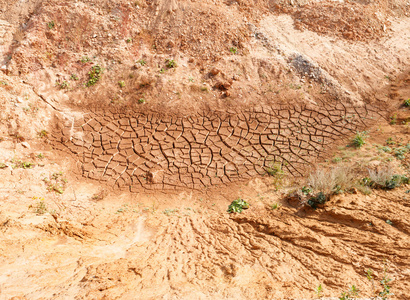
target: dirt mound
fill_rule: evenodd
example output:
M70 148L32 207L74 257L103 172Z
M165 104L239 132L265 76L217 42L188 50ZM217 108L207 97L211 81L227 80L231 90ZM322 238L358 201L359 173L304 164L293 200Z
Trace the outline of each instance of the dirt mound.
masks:
M316 3L312 5L308 5L297 11L293 15L295 22L295 27L300 30L308 29L323 34L328 34L337 36L352 40L368 40L377 38L383 36L390 23L384 15L381 19L379 14L375 13L379 10L375 6L363 5L355 3L334 3L330 4Z
M367 41L379 38L386 35L390 27L389 17L406 16L410 16L410 9L404 1L396 1L392 2L388 1L355 1L351 2L319 1L309 2L308 1L270 1L270 9L275 12L285 13L291 15L294 20L295 29L304 30L310 30L322 34L358 41Z

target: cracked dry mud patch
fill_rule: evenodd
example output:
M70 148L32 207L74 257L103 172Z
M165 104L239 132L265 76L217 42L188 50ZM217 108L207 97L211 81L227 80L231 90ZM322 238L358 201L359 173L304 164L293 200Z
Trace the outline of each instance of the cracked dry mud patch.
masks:
M334 145L336 141L363 128L376 120L380 115L376 109L368 106L360 107L350 107L341 103L329 104L323 103L323 107L310 107L306 105L295 107L284 106L276 109L264 107L249 109L236 113L218 113L212 112L182 117L153 113L106 111L83 113L82 117L60 118L53 133L53 145L55 149L68 150L76 155L81 163L81 170L84 177L104 182L111 186L128 187L133 191L139 188L163 190L181 188L199 189L219 184L225 184L268 174L278 167L293 175L302 175L306 167L317 159L326 156L326 151Z

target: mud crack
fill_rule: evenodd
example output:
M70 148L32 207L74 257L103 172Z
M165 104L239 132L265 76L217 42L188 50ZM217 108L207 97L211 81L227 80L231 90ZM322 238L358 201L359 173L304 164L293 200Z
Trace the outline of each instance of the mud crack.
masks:
M167 189L188 188L197 189L265 175L276 165L280 165L283 170L293 175L302 175L306 167L325 154L335 141L364 127L378 116L377 112L366 107L350 107L337 103L319 107L299 106L301 107L259 108L249 109L240 113L220 113L212 112L187 116L168 116L163 114L134 112L93 112L85 114L80 118L58 120L52 137L54 148L74 153L80 162L83 176L106 183L113 186L128 187L133 191L142 187L146 189Z

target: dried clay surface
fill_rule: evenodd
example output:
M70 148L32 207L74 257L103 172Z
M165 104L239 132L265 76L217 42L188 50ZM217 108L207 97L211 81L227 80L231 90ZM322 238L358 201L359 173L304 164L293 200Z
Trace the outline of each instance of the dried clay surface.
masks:
M358 107L347 107L342 104L330 105L323 104L322 109L305 107L271 109L261 108L252 111L246 110L239 113L225 113L221 116L214 112L190 117L164 116L158 114L126 113L88 113L81 119L64 119L57 123L57 128L54 133L54 148L68 150L76 155L81 163L82 175L88 178L105 182L111 186L128 187L135 191L140 187L147 189L172 189L186 187L196 189L265 175L278 165L289 173L295 175L302 175L306 167L322 156L336 141L365 127L381 117L374 108Z

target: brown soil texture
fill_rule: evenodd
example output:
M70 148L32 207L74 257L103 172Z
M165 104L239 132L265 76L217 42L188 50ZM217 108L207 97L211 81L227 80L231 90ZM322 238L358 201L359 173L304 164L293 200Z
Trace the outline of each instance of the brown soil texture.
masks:
M128 111L89 113L82 119L69 118L57 123L53 143L55 149L68 150L79 157L83 176L106 183L111 186L129 187L132 192L140 188L166 190L186 187L198 190L223 183L247 179L268 174L276 164L291 175L302 175L306 166L325 155L324 153L335 141L355 132L381 117L373 107L350 108L343 105L323 104L322 111L306 106L274 109L262 108L220 115L214 111L203 115L182 117Z
M355 284L363 299L379 299L382 278L391 278L389 299L410 299L410 278L409 183L390 190L371 189L363 183L339 193L341 187L314 210L301 195L316 170L342 169L360 179L383 172L410 177L410 110L406 100L410 101L410 4L405 1L351 1L169 0L0 1L0 299L317 299L316 289L321 284L324 297L338 297ZM227 213L228 204L241 197L251 204L241 213ZM356 149L350 144L356 133L366 131L364 146ZM373 269L373 282L366 278L365 271Z

